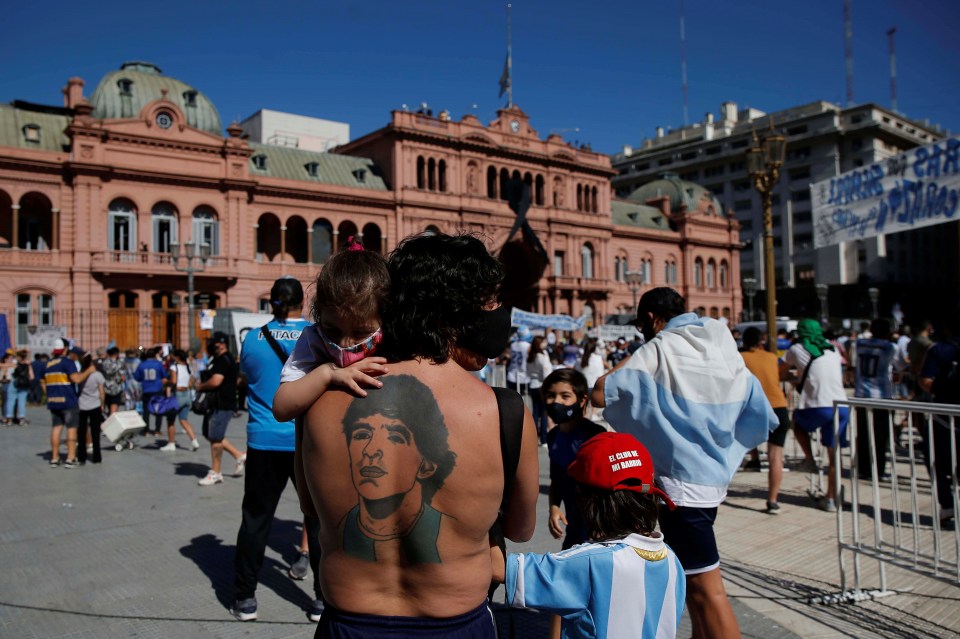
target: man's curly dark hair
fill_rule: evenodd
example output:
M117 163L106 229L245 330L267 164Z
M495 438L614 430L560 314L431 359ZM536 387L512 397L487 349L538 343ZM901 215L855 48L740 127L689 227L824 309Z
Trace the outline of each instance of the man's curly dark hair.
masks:
M405 238L390 255L388 262L391 287L382 317L383 341L377 353L398 361L423 357L440 365L450 358L450 348L460 337L477 329L484 305L496 299L504 274L502 264L488 252L482 241L473 235L422 234Z

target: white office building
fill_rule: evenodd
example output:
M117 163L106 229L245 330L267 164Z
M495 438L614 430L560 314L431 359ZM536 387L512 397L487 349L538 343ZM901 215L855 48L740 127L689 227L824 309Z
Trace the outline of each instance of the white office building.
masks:
M703 186L715 194L726 210L732 211L740 225L742 277L753 277L764 288L762 203L746 171L745 156L755 131L759 134L773 126L787 137L786 161L773 194L773 227L778 286L812 286L815 282L836 285L868 281L908 283L915 277L930 285L943 272L932 263L924 267L923 260L934 260L957 245L956 234L922 229L814 249L810 185L849 170L882 160L901 151L938 140L948 134L935 126L919 123L873 103L844 108L828 102L820 101L769 114L729 102L721 104L719 120L709 113L702 122L667 132L657 127L655 136L612 157L614 167L620 174L612 179L618 195L624 195L668 172ZM947 273L945 283L956 280L956 273ZM931 246L946 242L952 245Z
M349 124L317 118L264 109L258 111L239 124L251 142L295 148L303 150L325 152L339 145L350 142Z

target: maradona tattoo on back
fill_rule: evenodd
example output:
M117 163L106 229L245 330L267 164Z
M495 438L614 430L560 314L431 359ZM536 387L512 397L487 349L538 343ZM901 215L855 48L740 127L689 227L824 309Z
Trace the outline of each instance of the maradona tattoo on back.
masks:
M343 419L343 430L346 440L353 484L357 492L358 502L341 520L343 548L346 554L367 561L376 561L377 543L399 540L402 556L408 564L442 563L436 546L443 515L431 506L431 499L455 467L456 455L448 446L448 430L432 391L415 377L407 375L388 375L381 378L383 388L371 390L366 398L354 398Z

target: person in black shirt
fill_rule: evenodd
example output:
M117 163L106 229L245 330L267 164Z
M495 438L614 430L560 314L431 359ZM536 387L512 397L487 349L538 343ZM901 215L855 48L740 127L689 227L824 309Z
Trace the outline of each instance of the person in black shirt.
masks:
M202 427L203 436L211 443L211 469L206 476L197 482L202 486L210 486L222 482L221 459L224 449L236 459L236 466L233 476L238 477L243 475L246 456L233 446L225 437L228 424L237 406L237 393L238 367L234 357L230 355L227 344L229 339L225 333L216 331L208 341L207 350L212 359L204 379L196 388L197 392L212 391L215 395L215 410L205 415Z

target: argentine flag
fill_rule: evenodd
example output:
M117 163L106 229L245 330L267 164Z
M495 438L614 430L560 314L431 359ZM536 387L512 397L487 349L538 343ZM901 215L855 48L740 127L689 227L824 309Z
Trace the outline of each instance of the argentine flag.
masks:
M603 415L616 431L634 435L650 451L658 480L674 502L681 506L714 507L724 500L727 486L742 461L745 452L766 441L769 432L777 427L778 420L757 379L746 367L728 328L718 321L688 313L675 317L651 340L638 349L622 368L606 376L604 391L606 408Z

